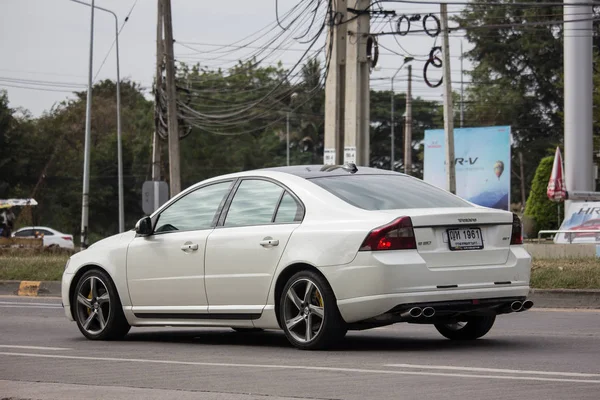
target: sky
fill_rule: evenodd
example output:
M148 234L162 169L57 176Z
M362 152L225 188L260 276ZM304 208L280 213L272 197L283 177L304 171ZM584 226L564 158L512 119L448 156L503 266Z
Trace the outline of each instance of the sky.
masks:
M37 117L67 98L72 98L72 91L86 89L89 64L90 8L69 0L0 0L0 90L7 90L11 108L23 107ZM202 51L215 50L215 45L229 45L239 41L276 20L275 0L172 0L173 23L176 58L188 62L200 62L209 66L230 66L245 53L232 52L220 57L209 56ZM156 52L156 0L96 0L96 5L113 11L118 17L120 26L132 8L131 15L120 33L120 78L133 80L149 91L155 74ZM424 58L434 44L441 45L441 38L435 39L423 34L410 34L405 36L380 36L380 44L388 49L380 48L379 69L371 72L371 87L376 90L389 90L391 77L403 61L403 57L392 52L418 55L413 62L413 97L442 101L442 87L428 88L423 81ZM105 12L97 11L95 17L93 74L98 79L116 79L115 48L108 54L115 37L114 17ZM458 35L452 35L450 42L451 64L454 90L458 90L461 75L460 56L461 40L465 51L469 49L469 43ZM414 14L439 13L439 5L384 3L383 8L402 14ZM292 47L297 50L277 53L277 57L288 67L297 61L306 45L299 43ZM406 91L406 68L402 69L394 81L394 90L400 94ZM280 17L301 0L279 0ZM373 20L371 29L390 31L390 26ZM440 79L441 69L431 73L431 80ZM460 10L460 6L448 6L451 15ZM413 29L422 29L420 22L413 22ZM470 70L470 64L465 60L464 71ZM108 53L106 63L101 67L102 61Z

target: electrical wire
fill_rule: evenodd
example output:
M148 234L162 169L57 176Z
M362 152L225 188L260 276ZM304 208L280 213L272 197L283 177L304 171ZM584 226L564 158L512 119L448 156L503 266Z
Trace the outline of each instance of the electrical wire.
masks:
M115 38L112 43L95 75L92 82L96 82L96 80L101 71L105 64L110 54L116 43L116 38ZM121 26L118 32L117 31L117 36L120 36L121 32L128 21L134 9L138 2L138 0L134 0L134 2L128 13Z

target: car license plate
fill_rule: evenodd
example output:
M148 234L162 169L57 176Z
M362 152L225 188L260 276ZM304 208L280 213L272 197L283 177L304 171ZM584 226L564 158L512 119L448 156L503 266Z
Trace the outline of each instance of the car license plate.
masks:
M449 246L450 250L478 250L484 248L483 241L480 228L459 228L455 229L449 229L447 230L449 242Z

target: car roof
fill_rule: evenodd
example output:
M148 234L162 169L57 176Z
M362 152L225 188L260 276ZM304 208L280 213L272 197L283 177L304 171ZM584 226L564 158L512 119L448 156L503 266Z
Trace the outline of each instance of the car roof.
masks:
M51 231L55 232L59 232L58 231L52 228L44 226L34 225L36 226L28 226L20 228L20 229L16 232L28 229L42 229Z
M270 171L286 173L309 179L323 177L343 176L362 175L389 175L404 176L404 174L392 171L368 167L360 167L353 164L346 164L344 165L303 165L293 166L273 167L261 169L257 171Z

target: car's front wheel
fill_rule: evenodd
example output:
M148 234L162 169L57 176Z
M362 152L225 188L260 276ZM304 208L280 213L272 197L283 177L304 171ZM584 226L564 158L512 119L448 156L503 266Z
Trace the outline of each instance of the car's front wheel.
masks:
M310 271L301 271L290 278L285 286L281 296L279 309L281 325L288 339L295 347L306 350L324 349L344 337L347 331L346 325L339 312L333 291L325 279L317 273Z
M82 334L89 339L96 340L108 340L119 339L126 335L131 328L124 315L119 297L115 287L112 281L104 271L94 269L84 273L77 283L72 301L75 320Z
M443 323L435 324L436 329L445 337L452 340L474 340L482 337L488 333L494 324L496 316L492 315L490 316L482 316L470 317L464 320L451 323Z

